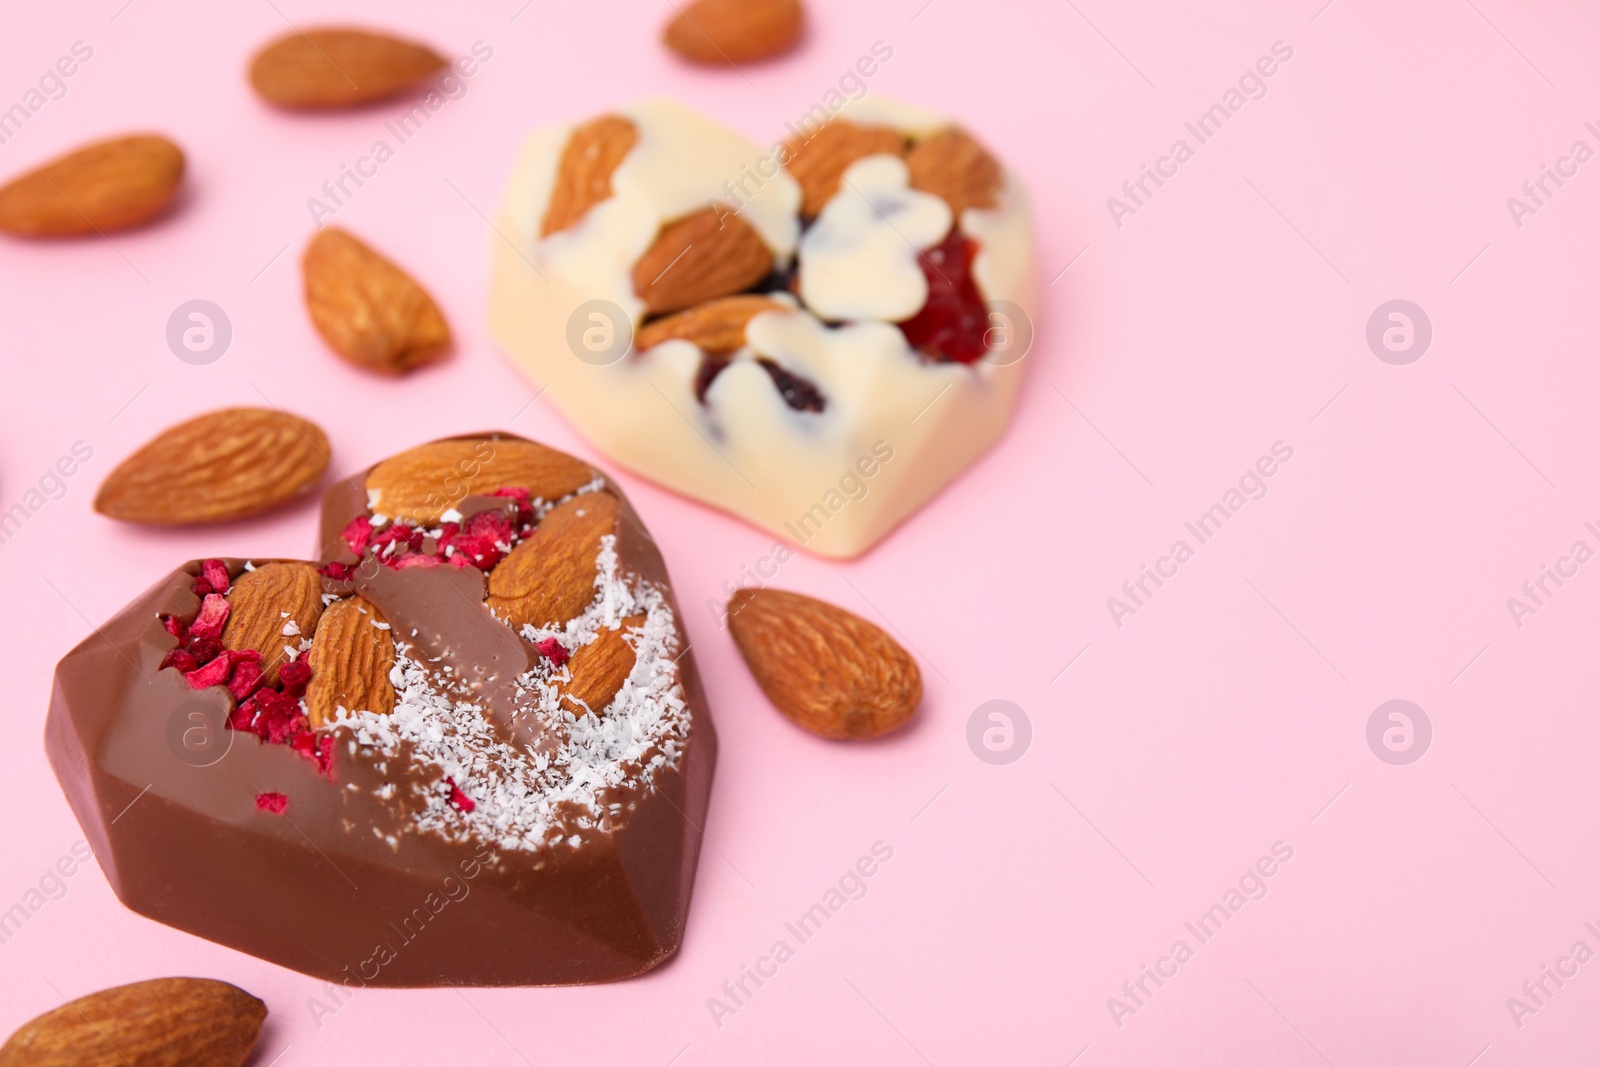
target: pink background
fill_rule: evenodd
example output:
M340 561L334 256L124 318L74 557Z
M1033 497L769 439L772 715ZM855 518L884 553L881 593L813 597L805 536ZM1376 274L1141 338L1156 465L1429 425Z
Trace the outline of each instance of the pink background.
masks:
M91 989L163 974L214 975L253 990L273 1012L256 1063L535 1063L1574 1064L1600 1040L1600 962L1590 962L1519 1028L1505 1003L1600 921L1593 776L1600 564L1589 564L1519 630L1505 603L1597 521L1591 268L1600 231L1600 162L1589 164L1519 229L1505 203L1598 120L1600 11L1582 3L1451 0L1174 4L814 1L811 35L795 56L739 74L686 70L654 41L668 3L350 3L109 0L19 8L0 41L0 104L9 105L79 39L94 56L0 153L7 175L104 133L155 127L182 142L192 165L185 204L162 224L104 241L0 245L8 381L0 441L0 510L81 439L95 456L0 552L12 742L0 747L4 818L0 910L18 901L79 837L39 743L54 661L175 562L202 555L297 555L311 549L313 506L218 530L145 533L92 514L94 488L120 459L167 424L220 405L275 403L323 424L346 471L433 436L499 426L603 462L543 400L513 371L485 333L488 227L519 140L530 127L664 91L768 142L881 38L895 51L868 87L954 113L1024 176L1036 196L1041 321L1014 429L984 460L871 555L847 565L796 558L775 583L830 599L891 627L921 658L928 695L915 727L884 743L840 746L800 733L766 704L705 604L771 548L770 537L620 473L667 555L724 743L688 932L679 958L643 979L591 989L362 992L318 1028L306 1007L317 982L129 914L90 865L0 948L0 1032ZM442 302L461 342L451 362L393 383L348 369L315 338L300 304L297 257L312 228L304 201L367 149L399 104L332 118L285 117L256 102L242 77L249 52L288 27L336 17L372 21L462 54L481 38L495 53L454 100L336 216L415 272ZM1279 439L1295 458L1136 615L1114 626L1106 602ZM1134 216L1115 227L1105 201L1176 138L1279 39L1294 58ZM1294 859L1120 1029L1106 1003L1174 940L1280 839ZM737 1013L714 1023L707 1004L880 839L894 859ZM171 309L196 296L221 304L234 324L232 349L210 367L179 363L163 340ZM1372 309L1395 297L1420 303L1435 326L1431 350L1409 367L1380 363L1363 338ZM1409 767L1380 762L1364 740L1372 709L1396 697L1419 703L1434 724L1432 749ZM970 713L989 699L1014 700L1032 721L1032 748L1008 767L981 763L964 739Z

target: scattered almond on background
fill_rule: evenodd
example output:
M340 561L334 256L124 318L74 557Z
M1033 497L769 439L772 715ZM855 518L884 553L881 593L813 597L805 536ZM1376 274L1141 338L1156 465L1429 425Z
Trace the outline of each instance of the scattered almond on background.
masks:
M352 28L325 27L290 32L268 44L254 58L249 69L250 82L260 96L276 106L297 109L332 109L363 104L399 94L446 66L447 61L428 46L383 33Z
M192 978L161 978L103 990L70 1002L23 1025L0 1049L0 1067L240 1067L254 1048L267 1013L265 1003L243 990L222 981Z
M444 356L452 338L448 324L433 298L401 268L343 229L331 226L321 229L307 247L302 260L305 300L314 325L326 342L346 360L364 368L386 374L400 374Z
M325 432L309 421L271 409L239 408L216 411L171 427L124 460L103 482L95 499L95 510L109 517L137 523L166 526L223 522L255 515L280 506L307 492L329 464L329 446Z
M881 629L840 607L806 596L776 589L738 589L728 604L728 624L739 650L764 693L783 714L807 730L829 739L863 739L877 737L904 726L922 701L921 673L908 653Z
M156 134L138 134L91 143L16 178L0 188L0 229L26 237L69 237L117 231L144 223L165 211L180 185L185 168L185 155L173 141Z
M678 9L665 28L663 40L667 47L684 59L705 65L733 65L767 59L789 51L798 43L803 31L805 18L800 0L697 0Z

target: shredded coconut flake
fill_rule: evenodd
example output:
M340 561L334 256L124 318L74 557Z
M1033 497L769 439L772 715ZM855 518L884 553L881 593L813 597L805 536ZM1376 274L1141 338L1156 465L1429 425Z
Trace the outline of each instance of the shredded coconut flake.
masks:
M605 832L626 818L626 806L616 803L617 789L648 794L659 771L678 768L692 720L678 676L678 636L672 612L660 588L619 573L614 535L607 535L596 560L595 598L584 613L560 628L522 627L531 641L554 637L570 650L594 641L602 629L619 629L624 618L644 613L644 626L626 638L636 651L636 666L603 715L563 703L559 683L571 679L569 670L542 658L514 683L526 702L515 713L551 724L555 744L521 748L502 742L465 685L411 657L411 646L400 642L390 678L398 695L391 715L341 710L336 724L352 729L359 744L393 758L409 743L414 760L438 772L417 794L424 805L416 817L419 830L455 841L477 836L505 849L537 850L565 842L575 849L583 838L576 831ZM470 800L471 808L453 803L448 779Z

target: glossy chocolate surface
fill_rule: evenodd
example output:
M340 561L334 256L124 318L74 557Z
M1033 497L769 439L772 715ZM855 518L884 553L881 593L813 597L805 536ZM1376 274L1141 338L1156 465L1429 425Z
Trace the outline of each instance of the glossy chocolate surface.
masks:
M418 828L414 793L435 770L408 759L356 747L349 729L339 725L329 774L289 747L225 725L234 699L220 686L194 691L179 671L159 667L176 640L161 626L160 614L192 618L200 604L191 587L201 568L197 560L175 570L66 656L57 668L45 744L59 780L113 888L127 906L158 921L326 980L372 986L571 984L617 980L647 971L674 954L682 939L715 759L716 737L691 652L680 656L677 679L693 719L677 764L606 795L616 813L574 847L505 848L476 836L452 839ZM511 701L511 682L538 652L483 607L484 576L472 568L363 569L353 583L324 580L331 595L359 589L422 656L452 665L487 707L497 737L538 750L553 724L502 714ZM621 500L616 535L618 569L664 590L681 648L689 645L660 554L620 491L603 486ZM320 540L322 560L354 560L337 533L366 509L362 474L326 494ZM256 797L272 792L288 798L281 815L258 807ZM460 510L505 506L500 498L468 498ZM225 561L236 576L246 561Z

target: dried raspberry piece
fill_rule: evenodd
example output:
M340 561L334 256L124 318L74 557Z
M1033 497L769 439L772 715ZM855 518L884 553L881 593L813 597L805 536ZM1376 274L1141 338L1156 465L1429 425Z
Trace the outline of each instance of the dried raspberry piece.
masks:
M160 618L165 631L182 642L186 635L186 628L180 619L174 615L165 615Z
M256 807L262 811L280 815L285 812L288 802L286 795L278 792L263 792L257 794L255 798Z
M226 682L233 667L234 653L230 651L223 651L201 666L185 673L185 677L192 689L201 689L216 685L220 685Z
M204 636L195 636L192 632L188 637L183 647L193 656L196 664L204 664L215 658L221 650L221 643L216 637Z
M373 525L370 518L366 516L359 516L346 525L341 535L351 550L353 554L359 557L369 545L373 535Z
M554 636L537 642L536 646L543 655L552 662L555 667L559 668L565 664L571 656L568 651Z
M475 810L476 803L458 787L452 778L447 777L445 781L449 786L451 791L449 799L450 803L463 813L469 813Z
M263 674L259 661L244 660L235 663L227 684L230 694L237 700L241 700L248 696L259 684Z
M192 586L192 591L196 596L204 597L216 591L211 584L203 579L197 579Z
M231 610L228 600L220 594L214 593L205 596L195 620L189 625L188 630L191 637L204 637L219 638Z
M303 696L312 674L308 661L304 659L298 659L284 664L280 667L279 678L281 689L285 696L297 699Z
M316 764L320 772L330 776L333 753L333 738L329 736L318 736L309 729L301 718L301 727L291 739L290 744L295 751Z
M201 563L202 580L209 585L212 592L224 594L228 591L231 585L231 579L226 565L220 559L207 559Z
M355 575L355 569L351 565L336 561L332 561L317 569L319 573L328 578L335 581L348 581Z
M305 718L301 713L299 701L273 689L261 689L237 709L235 715L230 718L230 726L236 729L244 729L272 743L286 743L293 739L299 729L304 730Z
M915 316L899 324L910 346L926 358L942 362L973 363L986 353L986 335L989 325L987 310L972 278L971 265L978 248L954 226L948 237L940 244L924 252L919 259L929 290L926 304Z
M524 487L503 487L494 491L488 495L496 497L509 498L515 500L517 505L518 526L527 526L532 523L533 515L532 499L530 490Z
M175 668L186 674L195 670L198 664L193 655L188 651L182 648L175 648L167 653L160 665L159 669Z
M394 569L398 570L416 567L429 568L439 566L442 561L436 555L408 552L385 562Z
M463 569L472 565L465 555L452 555L449 559L450 564L458 569Z

